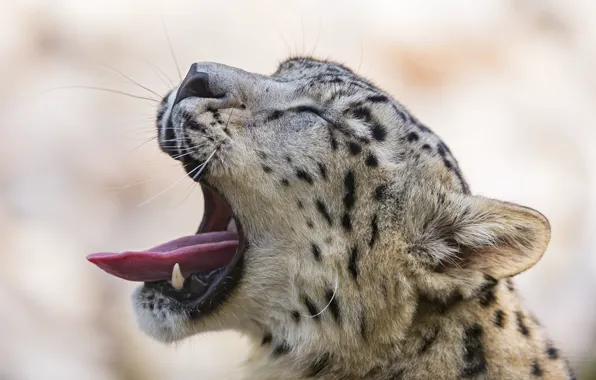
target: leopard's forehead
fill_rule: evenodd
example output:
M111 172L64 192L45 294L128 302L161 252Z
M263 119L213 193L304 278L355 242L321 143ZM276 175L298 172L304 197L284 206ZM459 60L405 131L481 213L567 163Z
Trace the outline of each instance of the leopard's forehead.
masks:
M346 67L338 63L334 62L314 59L306 57L297 57L287 59L280 64L277 70L272 76L282 80L293 80L310 78L311 79L323 79L319 76L325 75L332 76L348 76L355 77L353 71Z

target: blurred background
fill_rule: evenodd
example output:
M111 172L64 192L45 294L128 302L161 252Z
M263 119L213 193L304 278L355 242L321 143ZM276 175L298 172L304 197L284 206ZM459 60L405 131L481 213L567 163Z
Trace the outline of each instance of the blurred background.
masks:
M306 1L98 0L0 0L0 380L59 379L121 380L238 379L235 369L246 356L247 343L234 332L201 336L170 347L155 343L137 330L129 301L133 284L110 277L84 260L89 252L143 248L195 231L202 213L201 194L175 162L159 152L154 139L155 102L106 92L65 86L103 87L154 99L158 97L127 80L118 70L160 95L179 80L178 67L183 76L193 61L215 61L262 73L273 73L278 62L291 54L308 54L341 61L390 92L445 140L458 159L474 193L528 205L543 212L552 221L553 240L541 263L517 280L524 299L585 378L592 378L596 356L596 170L596 69L596 2L589 0L478 0ZM167 35L177 62L172 59Z

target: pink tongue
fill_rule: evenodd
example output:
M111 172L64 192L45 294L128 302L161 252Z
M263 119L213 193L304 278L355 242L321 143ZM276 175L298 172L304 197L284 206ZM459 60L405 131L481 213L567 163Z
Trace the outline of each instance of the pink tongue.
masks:
M108 273L126 280L145 282L171 279L173 266L178 263L184 276L197 272L208 272L226 265L231 262L238 246L238 237L236 233L223 231L199 234L180 238L163 244L145 251L116 253L96 253L88 255L87 259Z

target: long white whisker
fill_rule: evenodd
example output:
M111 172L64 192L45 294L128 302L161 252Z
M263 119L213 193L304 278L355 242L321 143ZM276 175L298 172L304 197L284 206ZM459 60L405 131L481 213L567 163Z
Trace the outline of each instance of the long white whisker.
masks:
M146 204L155 199L169 190L186 178L194 172L198 170L203 166L201 165L202 166L198 166L187 174L186 174L169 186L152 197L144 201L138 205L136 207L140 207Z
M192 179L196 181L196 179L204 170L207 165L213 157L217 151L219 149L217 148L216 148L207 159L201 166L201 168L197 174L193 175Z
M328 303L321 311L314 315L310 315L302 314L302 316L310 318L315 318L319 316L329 308L329 307L332 303L333 302L338 290L339 282L339 271L336 271L336 273L335 284L333 293Z
M161 18L162 24L163 29L169 46L170 52L178 72L180 82L182 79L180 68L174 52L172 44L170 40L168 30L167 30L164 18L163 19L163 15Z
M111 70L115 72L126 79L126 80L135 85L157 96L159 97L157 98L162 98L162 95L161 95L145 86L141 84L122 72L114 67L108 64L104 63L102 63L102 65Z

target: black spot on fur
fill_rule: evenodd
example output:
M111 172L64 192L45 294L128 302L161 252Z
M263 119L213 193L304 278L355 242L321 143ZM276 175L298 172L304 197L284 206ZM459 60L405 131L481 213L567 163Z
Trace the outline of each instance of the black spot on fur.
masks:
M354 142L349 142L348 146L349 150L352 155L357 155L362 152L362 147L358 144Z
M439 331L438 327L434 327L425 332L423 336L422 342L422 346L420 347L419 352L421 354L427 351L433 344L436 340Z
M322 178L326 180L327 180L327 169L324 163L318 163L319 170Z
M464 366L461 372L461 376L465 378L473 378L487 371L487 365L484 348L482 340L483 330L479 324L475 324L465 330L463 335L464 355Z
M266 153L262 151L258 151L257 154L261 159L267 159L267 157L268 157Z
M262 168L264 172L268 174L272 172L273 171L271 167L264 165L262 165Z
M360 319L359 317L360 327L359 325L360 334L365 341L367 337L367 325L364 307L363 305L360 311Z
M307 224L308 228L312 229L313 227L314 229L314 224L311 220L307 220Z
M292 317L295 323L299 323L301 319L301 315L300 314L297 310L293 310L292 313Z
M496 301L495 289L498 283L496 279L490 276L486 275L485 274L485 278L487 282L483 285L479 291L479 298L481 306L487 307L495 303Z
M505 323L505 319L506 317L504 311L500 309L496 309L494 313L494 322L495 326L500 327L498 328L503 328Z
M516 315L516 319L518 327L519 332L523 335L527 337L531 336L530 335L530 331L525 323L525 318L522 312L517 310Z
M364 106L363 106L359 104L355 104L352 108L348 109L353 116L354 117L365 122L371 122L372 120L372 116L370 110Z
M387 188L388 187L384 184L382 184L377 187L374 192L374 198L375 200L380 202L384 200L386 196Z
M387 133L386 128L383 126L379 124L375 124L370 128L374 139L378 141L383 141L386 139Z
M320 261L321 259L321 250L319 246L317 244L313 243L311 245L311 251L315 259L315 260Z
M317 200L316 202L316 206L318 211L328 223L330 227L332 224L332 219L326 205L321 200Z
M341 222L342 226L344 229L344 230L348 232L352 230L352 224L350 215L346 212L343 216Z
M301 169L297 169L296 172L296 174L297 178L306 182L311 185L313 184L313 180L311 175L305 171Z
M282 179L281 182L282 185L286 187L288 187L290 184L288 180L286 179Z
M292 160L290 156L286 156L285 158L288 163L292 163Z
M290 350L291 349L287 342L283 341L283 342L276 346L275 347L273 351L273 356L278 357L287 354Z
M358 268L357 264L358 256L358 250L356 246L353 246L351 250L349 262L348 267L349 271L355 281L358 277Z
M245 108L246 110L246 105L245 104L241 104L240 107L240 108L244 110Z
M333 130L330 128L329 127L330 141L332 149L332 150L336 151L338 149L338 145L337 140L335 137Z
M378 165L378 161L376 157L376 156L371 153L369 153L366 159L365 164L370 167L377 167Z
M310 316L318 320L320 316L319 312L317 308L313 302L307 295L303 296L303 302L307 309Z
M336 295L334 298L334 290L332 289L327 289L326 292L326 296L327 304L329 305L328 308L334 319L337 324L341 323L341 317L339 305L338 300Z
M330 355L326 353L317 358L311 363L310 367L307 372L306 375L307 378L315 377L321 374L325 369L328 364Z
M422 144L422 149L429 152L433 150L432 149L430 145L428 144L424 144L423 146Z
M414 142L419 140L419 135L415 132L410 132L407 136L407 140L410 142Z
M271 333L266 333L263 338L261 344L262 345L266 345L272 342L272 337Z
M558 349L553 346L552 342L548 342L546 352L550 360L555 360L559 358L559 353Z
M279 110L275 110L270 114L268 115L265 121L266 123L269 122L279 119L283 115L283 111Z
M543 371L538 362L536 360L532 363L531 370L531 374L534 376L538 377L542 377L543 373Z
M298 200L297 203L298 208L300 209L304 209L304 206L302 201L300 200Z
M347 210L351 210L355 204L356 198L356 188L355 177L353 171L349 170L346 174L344 178L344 189L345 187L344 194L343 203Z
M378 237L377 215L375 214L372 219L371 222L371 237L369 241L369 246L371 249L374 245Z
M367 100L373 103L380 103L389 102L389 98L387 96L383 95L372 95L367 98Z

